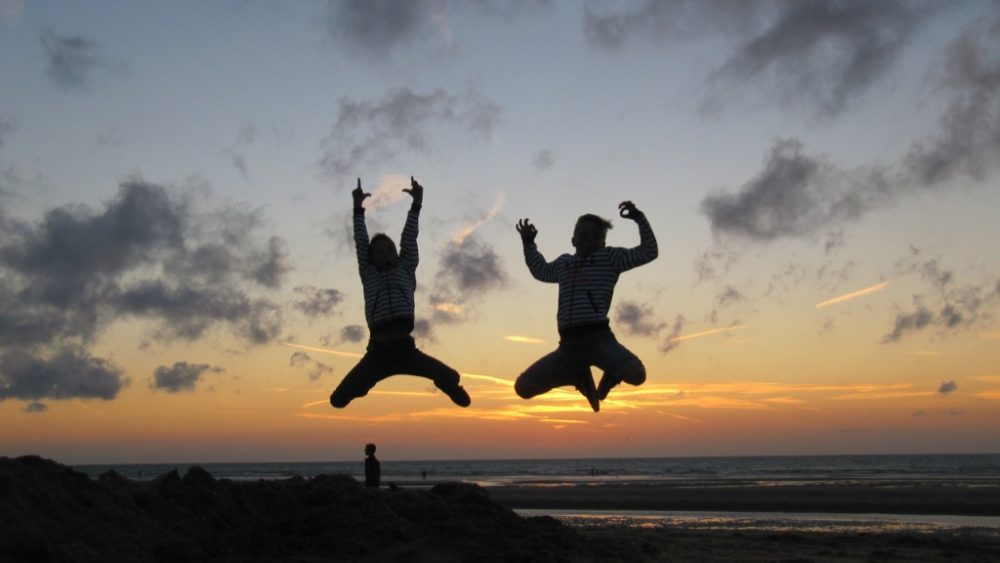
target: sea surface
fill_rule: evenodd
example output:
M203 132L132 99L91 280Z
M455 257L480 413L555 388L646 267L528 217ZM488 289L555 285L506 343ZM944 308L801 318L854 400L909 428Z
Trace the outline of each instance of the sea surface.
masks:
M740 482L775 486L799 483L879 483L910 481L939 482L962 486L994 485L1000 481L1000 454L938 454L930 455L876 455L562 459L447 460L403 461L381 460L382 484L394 483L406 487L420 487L443 481L460 481L487 486L547 487L583 483L661 481L697 486ZM550 515L570 525L597 525L647 527L719 528L736 530L803 531L850 531L854 530L920 533L959 529L1000 536L1000 518L985 517L802 513L793 514L716 512L518 510L523 516ZM298 476L307 478L322 474L347 474L363 482L363 457L355 461L237 463L181 463L80 465L75 468L95 478L110 469L130 479L153 479L174 469L184 474L190 466L199 465L217 478L237 480L282 479Z

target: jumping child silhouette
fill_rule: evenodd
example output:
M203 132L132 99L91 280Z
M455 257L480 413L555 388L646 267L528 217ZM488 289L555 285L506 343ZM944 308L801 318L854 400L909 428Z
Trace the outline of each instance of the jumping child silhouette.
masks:
M571 241L576 254L563 254L550 263L546 261L534 242L538 230L526 219L521 219L515 226L522 240L526 264L536 280L559 284L557 320L560 342L556 350L538 360L520 375L515 384L515 393L526 399L545 393L556 387L572 385L584 395L595 412L613 387L624 381L632 385L641 385L646 379L645 368L639 358L618 342L610 328L608 312L619 274L652 261L658 254L657 242L645 215L629 200L618 205L620 217L635 221L639 228L640 244L635 248L605 247L606 232L612 227L610 220L591 214L582 215L577 220ZM604 371L596 390L590 369L591 364Z
M469 395L459 383L460 375L456 370L417 349L411 333L414 328L414 295L416 284L418 220L422 204L424 188L411 177L411 188L402 190L413 198L400 239L400 251L398 255L393 240L383 233L375 234L369 242L362 203L371 194L362 191L360 177L356 189L352 191L354 234L359 270L364 292L366 319L370 334L366 354L344 378L331 395L330 402L335 408L343 408L356 398L364 396L381 380L396 374L406 374L429 378L458 406L467 407L471 402Z

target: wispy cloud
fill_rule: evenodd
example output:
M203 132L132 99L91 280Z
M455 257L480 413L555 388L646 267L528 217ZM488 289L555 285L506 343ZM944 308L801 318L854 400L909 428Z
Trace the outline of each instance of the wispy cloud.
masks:
M463 94L454 94L441 89L426 93L417 92L405 87L391 90L379 101L358 101L346 97L340 99L337 120L322 143L324 153L320 164L327 171L337 176L356 173L360 169L389 161L402 151L430 152L433 137L440 128L453 128L469 134L473 140L489 142L500 121L501 107L480 93L476 87L470 85Z
M104 53L101 45L92 39L82 36L61 36L49 31L41 33L41 41L46 53L48 65L47 70L49 78L59 87L65 89L76 89L85 87L90 74L96 69L110 69L123 67L120 63L113 63Z

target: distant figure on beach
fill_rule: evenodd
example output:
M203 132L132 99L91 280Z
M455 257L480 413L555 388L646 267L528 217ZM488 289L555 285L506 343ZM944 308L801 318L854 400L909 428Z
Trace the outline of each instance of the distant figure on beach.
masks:
M402 190L413 198L400 239L400 250L398 254L394 241L384 233L375 234L369 242L362 202L372 194L362 191L360 177L356 189L352 190L354 235L359 271L362 282L365 302L365 315L370 334L366 354L344 378L330 396L330 403L337 408L344 408L355 398L362 397L381 380L396 374L407 374L428 378L458 406L467 407L471 402L469 395L459 383L460 375L456 370L417 349L411 333L414 328L414 295L416 284L418 220L422 204L424 188L411 175L411 188Z
M365 447L365 487L379 488L380 484L380 463L375 455L376 447L375 443L368 443Z
M578 217L571 240L576 254L564 254L548 263L535 244L537 229L526 217L517 223L516 229L521 236L526 264L535 280L559 284L557 319L560 341L556 350L538 360L520 375L515 384L515 392L523 398L528 399L561 386L573 386L585 396L595 413L613 387L624 381L632 385L640 385L646 380L646 371L640 359L619 343L610 328L608 313L619 274L654 260L658 254L657 242L646 217L630 200L618 205L620 217L637 222L641 243L635 248L605 247L606 232L613 227L611 222L597 215L587 214ZM593 364L604 371L596 389L590 370Z

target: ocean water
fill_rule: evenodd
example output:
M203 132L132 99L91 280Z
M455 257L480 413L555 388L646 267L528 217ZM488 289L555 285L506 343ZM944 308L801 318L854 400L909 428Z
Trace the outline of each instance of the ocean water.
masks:
M627 458L563 459L448 460L408 461L381 460L382 482L397 482L403 485L418 485L422 481L458 480L487 486L504 485L536 485L624 480L670 480L706 484L722 481L746 481L760 483L798 481L832 481L945 480L971 483L1000 480L1000 454L935 454L927 455L763 456L759 457ZM363 456L354 461L238 463L180 463L80 465L75 468L93 477L110 470L132 479L151 479L175 469L183 473L192 465L198 465L216 477L236 480L281 479L295 476L310 477L321 474L344 474L363 479Z
M414 487L428 486L441 481L463 481L487 487L507 485L537 487L609 482L666 481L680 485L724 485L736 482L778 486L799 483L885 483L911 481L930 481L970 487L1000 484L1000 454L877 455L644 458L456 460L399 461L381 460L382 482ZM518 510L523 516L550 515L569 525L741 530L846 532L844 531L928 533L959 530L964 533L1000 536L1000 518L933 515L922 516L883 514L768 513L576 510ZM82 465L75 467L94 478L110 469L130 479L153 479L174 469L182 473L195 464L205 469L217 478L237 480L281 479L299 476L308 478L321 474L347 474L363 482L363 458L353 461L261 463L206 463Z

